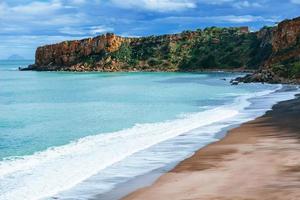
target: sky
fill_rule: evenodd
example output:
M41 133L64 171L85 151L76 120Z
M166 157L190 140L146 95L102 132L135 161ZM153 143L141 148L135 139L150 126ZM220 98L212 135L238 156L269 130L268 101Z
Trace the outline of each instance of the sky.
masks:
M113 32L121 36L134 37L172 33L176 33L185 30L191 30L213 26L229 27L232 26L248 26L254 31L265 25L271 26L284 19L300 16L300 0L199 0L0 0L0 59L4 59L13 54L17 54L27 59L33 59L37 47L42 45L54 43L66 40L72 40L95 36L109 32Z

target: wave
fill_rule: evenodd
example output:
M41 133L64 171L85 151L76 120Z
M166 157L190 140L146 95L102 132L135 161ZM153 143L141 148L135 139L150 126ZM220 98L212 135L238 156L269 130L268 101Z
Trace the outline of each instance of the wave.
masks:
M236 98L235 102L231 104L217 107L197 113L193 113L186 115L174 120L156 123L146 124L138 124L131 128L111 133L100 134L93 136L88 136L71 143L63 146L50 148L46 150L29 156L17 157L12 157L0 162L0 199L20 199L24 200L29 199L39 199L51 196L70 188L117 162L118 162L135 153L148 148L154 145L199 128L207 126L216 123L230 121L240 114L243 110L251 104L249 99L270 94L276 90L269 90L261 92L255 93Z

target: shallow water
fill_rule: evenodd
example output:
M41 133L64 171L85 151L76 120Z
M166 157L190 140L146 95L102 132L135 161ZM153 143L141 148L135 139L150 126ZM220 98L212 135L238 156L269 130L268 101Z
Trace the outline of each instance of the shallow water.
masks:
M179 137L186 134L186 142L194 140L192 132L198 129L196 136L198 143L206 144L215 140L215 135L220 129L233 123L252 104L249 100L269 95L282 86L276 85L250 84L242 84L238 86L231 86L228 81L239 74L221 73L77 73L55 72L20 72L12 69L25 65L27 61L0 61L0 199L36 199L48 197L55 195L59 198L67 198L75 194L82 199L89 198L84 194L91 193L82 188L89 188L98 185L97 191L104 191L111 189L114 185L126 180L130 177L145 173L174 160L174 156L170 151ZM146 158L154 147L158 148L153 156L160 165L151 165L141 158ZM181 149L175 153L185 156L192 152L193 148ZM88 187L84 186L89 177L98 177L89 183ZM242 116L244 120L253 117L254 113ZM261 113L270 107L266 105L259 109ZM159 144L170 143L162 149ZM290 93L286 98L293 98ZM271 99L280 98L273 95ZM68 190L77 185L74 189Z

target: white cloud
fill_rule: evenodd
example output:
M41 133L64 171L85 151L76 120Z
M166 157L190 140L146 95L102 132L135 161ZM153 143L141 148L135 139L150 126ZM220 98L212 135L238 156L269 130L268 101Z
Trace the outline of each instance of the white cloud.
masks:
M86 3L86 0L71 0L71 2L69 3L74 4L82 4Z
M201 22L220 23L230 23L237 24L253 22L263 22L274 23L278 21L279 20L277 17L273 17L267 18L261 16L245 15L222 15L218 16L214 16L194 17L169 17L157 19L156 22L170 23L174 23L176 24L180 22L183 23L197 23Z
M18 14L28 14L32 15L43 14L47 14L52 13L62 8L62 3L58 0L53 0L49 2L42 2L36 1L28 4L15 6L10 8L10 11L14 12Z
M154 11L160 12L177 11L188 9L195 8L197 7L195 1L191 0L111 0L111 2L120 7L127 8L136 8Z
M236 0L201 0L199 1L207 4L218 5L222 5L222 4L234 2Z
M255 22L259 21L270 22L276 22L276 20L271 18L266 18L259 16L246 15L240 16L232 15L228 15L226 16L222 16L212 17L211 19L215 20L219 20L224 22L239 23Z
M92 26L91 28L90 26L89 34L95 35L107 32L111 32L115 29L109 27L101 26Z
M298 4L300 4L300 0L291 0L291 3Z
M198 0L201 2L206 4L217 5L222 5L226 4L233 7L241 9L242 8L258 7L262 7L262 5L260 3L253 1L252 2L247 0L242 0L244 1L238 0Z
M28 4L23 3L15 5L11 5L6 3L0 3L0 25L3 27L9 27L14 24L16 24L21 27L25 29L30 28L35 29L43 26L46 30L46 26L60 26L78 24L82 22L82 21L86 21L84 14L79 12L68 12L68 5L61 3L64 1L58 0L52 0L50 1L34 1ZM3 32L0 28L0 33ZM35 26L29 26L33 24Z
M113 32L115 30L112 28L107 26L101 25L97 26L85 27L71 27L67 26L59 29L59 32L63 34L75 36L93 36L109 32Z
M237 8L242 8L257 7L262 7L262 5L256 2L243 1L240 1L233 3L233 6Z
M63 9L63 7L62 3L58 0L53 0L49 2L40 2L36 1L26 4L20 4L12 6L5 3L0 4L0 16L1 22L6 21L13 21L17 19L19 22L31 19L34 20L40 18L43 16L48 17L46 16L51 16L58 12L59 10Z
M83 35L87 32L77 29L78 28L68 27L62 27L64 28L60 28L59 31L60 33L70 35Z

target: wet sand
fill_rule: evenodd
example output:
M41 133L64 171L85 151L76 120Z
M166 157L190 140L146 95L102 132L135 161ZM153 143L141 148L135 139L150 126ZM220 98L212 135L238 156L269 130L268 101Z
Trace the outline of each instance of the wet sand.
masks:
M274 106L273 109L260 118L244 124L230 131L225 138L217 142L211 144L201 149L191 157L183 161L172 170L162 176L151 186L140 189L130 194L122 199L129 200L218 200L300 200L300 97L293 100L282 102Z

